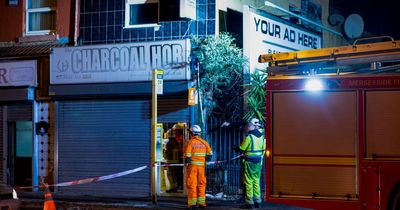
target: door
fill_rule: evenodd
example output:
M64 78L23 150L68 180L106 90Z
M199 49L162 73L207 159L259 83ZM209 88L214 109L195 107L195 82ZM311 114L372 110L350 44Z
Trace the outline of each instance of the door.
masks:
M8 174L7 178L7 182L14 186L32 186L32 168L33 146L32 121L18 121L14 122L8 122L8 154L7 161L8 159L7 168Z

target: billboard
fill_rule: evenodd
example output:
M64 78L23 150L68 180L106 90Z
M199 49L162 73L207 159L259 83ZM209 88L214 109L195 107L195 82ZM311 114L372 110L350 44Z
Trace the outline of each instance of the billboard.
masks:
M321 36L308 31L277 17L271 15L263 11L252 9L247 6L243 6L243 37L244 55L249 58L250 66L250 73L257 69L266 69L268 63L258 63L258 59L259 55L302 50L321 48L322 41Z

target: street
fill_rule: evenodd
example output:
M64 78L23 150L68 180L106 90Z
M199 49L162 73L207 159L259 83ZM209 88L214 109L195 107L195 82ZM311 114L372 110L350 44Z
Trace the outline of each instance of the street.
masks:
M115 209L122 210L135 209L139 210L158 209L168 210L179 209L186 209L186 200L183 198L171 198L167 199L163 198L159 200L157 205L153 205L150 201L114 201L110 202L106 201L86 201L72 200L64 201L55 200L57 209L60 210L106 210ZM224 209L239 210L242 204L237 201L228 201L212 200L207 202L207 209L211 210L218 209ZM39 210L43 209L43 201L39 199L22 199L22 210ZM281 204L272 203L268 203L264 202L261 209L268 210L306 210L308 209L297 207L289 206Z

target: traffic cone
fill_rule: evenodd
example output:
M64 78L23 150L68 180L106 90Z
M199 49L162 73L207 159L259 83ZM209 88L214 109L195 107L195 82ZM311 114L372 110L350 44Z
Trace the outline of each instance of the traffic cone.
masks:
M44 196L45 198L44 206L43 210L56 210L55 202L54 201L51 193L47 184L45 185L46 187Z

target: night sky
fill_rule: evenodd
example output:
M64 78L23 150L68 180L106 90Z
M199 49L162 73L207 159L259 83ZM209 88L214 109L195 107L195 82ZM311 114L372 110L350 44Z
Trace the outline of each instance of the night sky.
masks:
M346 18L349 14L356 13L362 17L364 21L364 30L374 34L377 36L392 36L395 40L400 40L400 0L331 0L332 6L338 6L342 10L342 14Z

